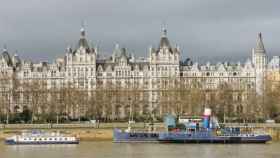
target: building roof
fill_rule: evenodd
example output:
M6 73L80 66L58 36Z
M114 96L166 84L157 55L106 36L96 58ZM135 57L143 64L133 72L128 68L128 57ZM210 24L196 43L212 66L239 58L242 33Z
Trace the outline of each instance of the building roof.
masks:
M1 55L1 58L5 60L8 66L11 66L12 65L12 61L10 56L6 48L5 47Z
M169 41L167 37L167 31L164 27L163 29L162 36L161 37L159 47L160 48L166 47L167 48L171 48L170 42Z
M78 45L80 47L86 48L90 48L88 43L85 37L86 33L85 35L85 29L83 28L82 27L80 31L81 33L80 32L81 36L79 40Z
M80 38L79 42L78 43L79 48L80 47L89 48L89 46L87 40L84 38Z
M259 33L257 38L257 42L255 50L256 53L265 53L265 50L263 42L262 35L263 34Z

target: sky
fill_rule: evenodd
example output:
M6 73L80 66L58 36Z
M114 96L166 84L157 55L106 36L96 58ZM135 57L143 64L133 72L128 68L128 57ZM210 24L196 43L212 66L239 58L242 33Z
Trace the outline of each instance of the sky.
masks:
M257 33L262 32L263 37L266 50L269 56L280 55L280 43L279 39L280 33L280 13L279 8L280 4L280 0L29 0L25 1L21 0L0 0L0 48L6 46L11 54L16 53L22 58L39 61L44 60L52 61L58 57L63 57L68 46L76 47L80 36L80 30L82 22L84 21L88 41L95 46L98 46L100 53L110 55L116 43L132 52L139 57L146 57L148 53L148 48L152 46L158 47L161 34L161 29L164 24L168 32L168 38L173 46L180 45L182 59L189 57L196 61L221 61L230 60L235 61L239 60L243 61L251 56L251 50L256 44Z

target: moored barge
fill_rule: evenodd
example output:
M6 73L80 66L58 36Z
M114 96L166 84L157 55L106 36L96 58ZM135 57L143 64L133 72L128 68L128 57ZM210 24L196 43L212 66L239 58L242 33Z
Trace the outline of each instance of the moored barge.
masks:
M114 129L113 134L113 142L119 142L117 143L128 142L158 142L159 133L154 131L137 131L131 130L130 123L129 126L126 130L116 129Z
M272 140L271 136L267 134L263 133L256 133L251 131L249 132L244 132L238 127L225 127L221 128L216 118L211 116L211 109L206 108L204 112L203 119L202 117L203 122L194 122L188 121L183 124L184 128L180 129L176 128L176 124L170 125L172 129L167 132L163 132L159 133L158 141L164 143L265 143ZM175 118L168 118L174 121L175 123Z
M205 109L204 116L200 119L190 119L185 122L178 123L177 119L171 115L167 116L164 120L167 131L148 131L144 132L136 131L132 131L129 125L127 130L114 129L113 138L113 142L147 142L170 143L265 143L272 140L271 136L267 134L263 133L257 133L250 131L242 131L240 127L225 127L221 128L216 118L211 115L211 109Z

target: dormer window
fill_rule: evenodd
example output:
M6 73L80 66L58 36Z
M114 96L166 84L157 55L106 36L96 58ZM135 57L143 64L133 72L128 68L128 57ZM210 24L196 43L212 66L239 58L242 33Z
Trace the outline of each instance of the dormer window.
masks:
M100 71L98 74L98 76L102 76L103 75Z

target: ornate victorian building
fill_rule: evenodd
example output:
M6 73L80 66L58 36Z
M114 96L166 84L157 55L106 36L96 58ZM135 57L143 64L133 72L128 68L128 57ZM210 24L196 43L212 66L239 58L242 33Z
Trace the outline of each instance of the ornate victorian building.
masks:
M233 98L244 100L248 91L254 91L261 95L264 88L264 80L267 72L279 71L280 67L279 57L274 57L268 64L268 59L263 42L261 33L258 34L256 47L252 51L252 57L244 63L239 63L220 62L216 64L207 63L205 64L199 64L188 59L183 62L180 59L181 52L179 46L172 46L167 36L167 30L163 28L159 43L157 48L149 48L147 59L137 58L125 48L121 48L117 44L111 56L105 58L101 56L96 48L87 42L85 29L81 28L80 37L76 48L68 47L64 58L57 59L54 63L48 63L44 62L38 63L22 60L16 55L10 56L6 48L2 52L0 60L0 68L2 80L1 89L2 95L13 95L11 90L8 94L2 93L8 89L13 89L16 85L11 83L16 80L20 83L35 81L43 81L47 89L68 87L70 86L93 94L102 89L117 89L126 88L132 90L141 90L142 93L138 96L143 102L137 104L135 108L142 114L146 111L151 111L155 110L160 114L164 113L162 105L163 99L168 100L169 96L165 96L164 91L174 89L190 88L193 86L197 86L210 92L225 84L229 85L234 91ZM9 100L11 112L15 106L21 110L24 105L29 106L29 100L23 93ZM112 115L127 115L127 103L116 105L112 101ZM205 104L211 99L211 95L205 94L206 99ZM6 78L10 79L3 84ZM133 101L130 97L127 102ZM183 98L176 100L183 100Z

